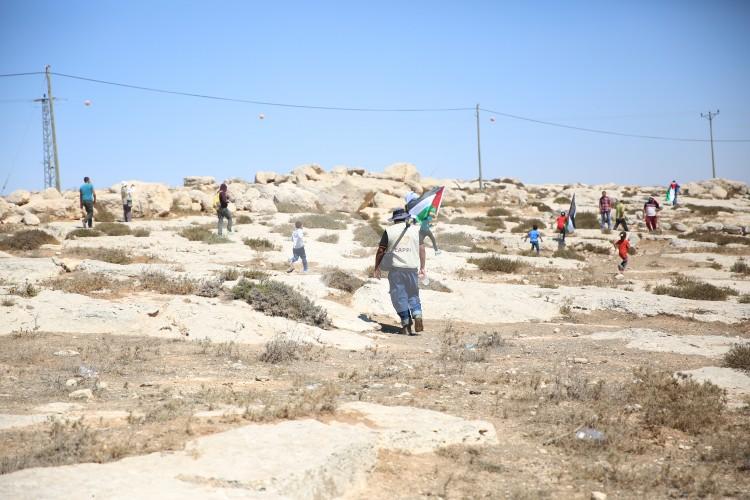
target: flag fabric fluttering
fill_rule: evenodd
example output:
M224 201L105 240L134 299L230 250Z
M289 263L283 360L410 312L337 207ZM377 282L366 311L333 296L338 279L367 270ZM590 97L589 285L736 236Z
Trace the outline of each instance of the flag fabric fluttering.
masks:
M572 197L569 209L567 215L566 229L566 233L571 233L575 231L576 226L575 225L576 207L575 196L575 192Z
M675 198L675 190L674 188L670 186L667 191L666 194L665 199L667 204L673 204L673 202Z
M406 208L411 217L421 223L429 217L436 218L438 214L442 201L444 186L440 186L427 191L418 198L408 203Z

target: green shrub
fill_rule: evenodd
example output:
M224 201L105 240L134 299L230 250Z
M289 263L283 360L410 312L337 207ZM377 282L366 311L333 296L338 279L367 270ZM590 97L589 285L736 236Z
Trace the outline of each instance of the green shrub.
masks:
M743 294L739 296L738 301L739 303L746 304L750 304L750 294Z
M335 233L327 233L318 237L317 240L318 241L326 243L334 243L332 244L338 243L340 238L339 234Z
M79 238L94 237L99 237L105 234L96 229L77 228L69 232L68 232L65 238L66 240L70 240Z
M670 285L659 285L653 288L653 293L659 295L667 295L680 298L696 300L721 301L725 300L731 295L738 295L738 292L728 287L718 287L714 285L691 278L683 276L673 278Z
M323 282L326 286L351 293L355 291L366 283L349 272L343 271L339 269L331 269L324 272L321 278Z
M571 203L571 199L565 196L559 196L554 199L554 203L557 204L564 205L568 205Z
M496 208L492 208L487 211L487 216L492 217L504 216L508 216L512 214L511 213L508 209L501 207L494 207Z
M261 280L269 279L270 275L266 272L261 270L253 269L251 270L246 270L242 271L241 276L248 279Z
M50 234L38 229L32 229L30 230L22 230L0 239L0 249L4 250L19 251L24 251L35 250L45 244L58 244L59 242Z
M529 205L534 206L540 212L551 212L553 211L552 207L549 206L542 202L538 201L531 201L530 200Z
M265 280L258 283L243 279L232 290L233 298L245 301L255 309L269 316L278 316L287 318L310 325L326 328L331 327L331 322L325 309L316 305L309 299L302 295L289 285L270 280Z
M273 364L284 363L304 359L313 346L310 344L291 339L278 336L265 344L263 349L258 358L261 362Z
M485 257L468 259L468 263L474 264L478 266L481 271L492 272L513 273L525 267L521 261L504 257L500 257L495 255Z
M240 214L233 221L237 224L250 224L253 222L251 217L248 215L244 214Z
M276 249L276 246L270 241L264 238L245 238L243 241L244 244L257 251L271 251Z
M104 222L97 224L96 229L101 232L108 236L118 236L129 235L131 234L131 230L129 226L125 224L112 222Z

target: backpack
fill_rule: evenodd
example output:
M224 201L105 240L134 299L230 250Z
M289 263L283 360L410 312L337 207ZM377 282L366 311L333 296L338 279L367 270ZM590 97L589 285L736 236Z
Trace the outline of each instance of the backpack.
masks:
M218 210L220 207L221 203L220 196L220 192L217 191L213 197L212 206L214 210Z

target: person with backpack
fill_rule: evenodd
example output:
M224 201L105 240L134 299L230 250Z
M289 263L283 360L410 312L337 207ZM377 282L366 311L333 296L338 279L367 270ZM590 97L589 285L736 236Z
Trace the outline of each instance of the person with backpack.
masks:
M653 196L651 196L644 205L643 211L647 228L649 232L653 232L657 230L657 213L661 208L659 204Z
M615 206L616 214L616 218L614 228L616 231L621 224L623 229L626 233L629 229L628 228L627 221L625 217L625 206L622 200L618 199Z
M531 249L532 251L536 250L536 254L539 255L540 251L540 243L542 240L541 234L538 230L538 226L534 223L532 230L528 232L526 236L523 237L524 241L528 239L531 244Z
M294 263L301 258L303 266L303 273L307 273L308 269L308 265L306 255L304 244L304 235L302 222L298 220L295 223L295 229L292 233L291 240L292 238L292 247L293 255L289 261L290 267L287 271L288 274L294 271Z
M607 230L611 229L611 200L607 195L606 191L602 191L602 195L599 200L600 217L601 217L600 227L603 231L606 223Z
M617 248L619 256L622 261L617 267L620 272L624 271L628 264L630 244L629 240L627 238L627 233L623 231L620 234L620 238L618 241L614 242L614 246Z
M567 222L567 216L565 211L562 211L556 220L556 228L558 232L558 247L562 248L565 244L565 240L567 229L566 230Z
M373 275L376 279L380 279L383 271L388 272L389 292L392 304L400 320L400 333L406 335L413 335L412 324L415 332L422 332L424 328L422 309L419 293L419 277L425 275L426 252L423 241L420 237L420 229L418 224L412 223L409 213L402 208L393 211L392 216L389 220L393 223L383 233L377 250Z
M93 228L94 206L96 199L96 195L94 187L87 175L84 179L84 184L81 185L79 189L79 197L80 207L83 211L85 207L85 217L82 219L83 227Z
M232 221L233 223L232 215L228 207L229 199L228 188L226 183L222 183L218 192L214 199L214 206L217 211L218 221L218 235L221 236L224 217L227 219L227 232L232 232Z
M123 222L131 222L132 218L132 205L133 201L132 199L133 189L134 185L132 183L129 187L124 180L121 186L121 196L123 208Z

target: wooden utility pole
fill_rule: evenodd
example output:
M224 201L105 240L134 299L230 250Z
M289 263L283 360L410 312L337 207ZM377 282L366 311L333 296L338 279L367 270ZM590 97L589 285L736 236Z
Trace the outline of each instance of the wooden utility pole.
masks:
M708 119L709 122L710 136L711 158L712 160L712 172L713 178L716 178L715 160L714 153L713 135L712 128L712 121L719 113L718 108L715 113L710 111L706 113L701 113L701 117Z
M45 66L45 72L47 83L48 91L47 95L49 106L52 142L54 162L55 178L55 186L58 191L61 191L60 173L57 144L56 139L56 133L54 113L54 106L53 104L54 100L52 92L50 69L50 65Z
M480 132L480 112L479 103L476 106L476 123L477 143L478 165L478 176L479 186L480 190L483 190L482 166L481 157Z

